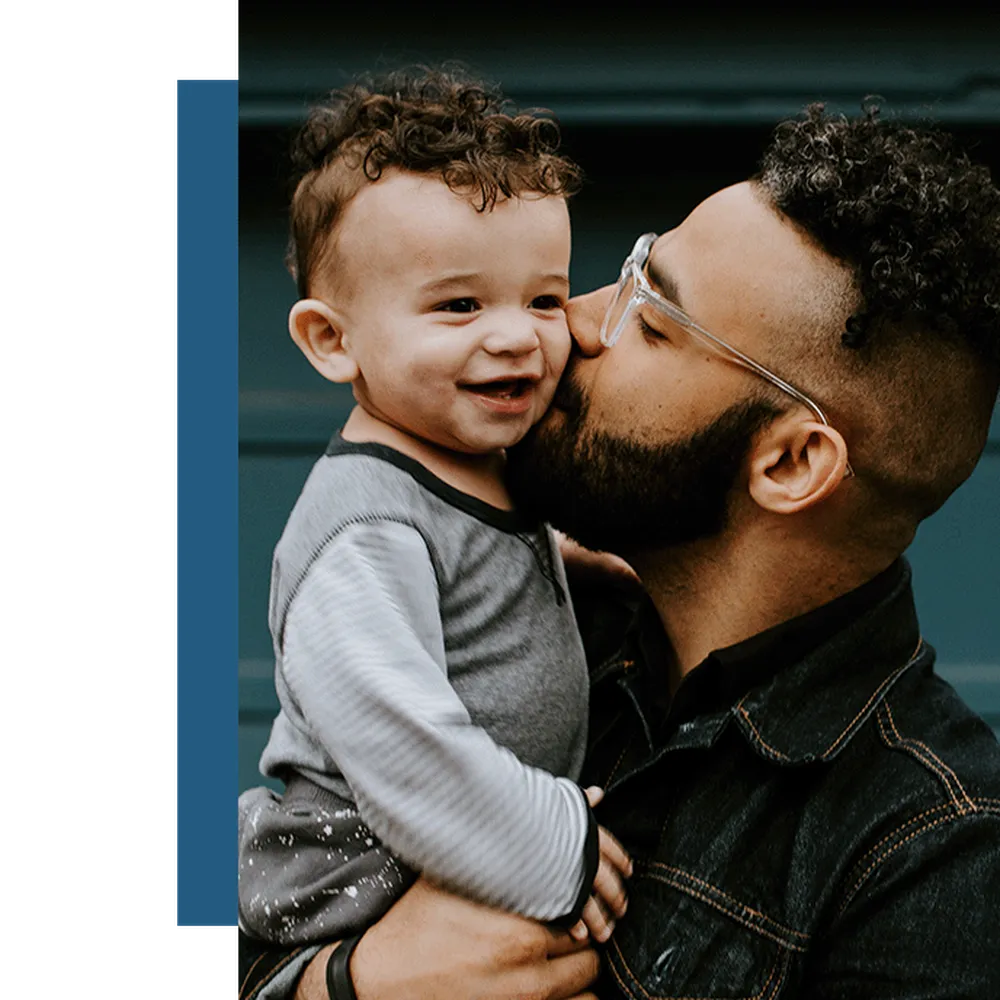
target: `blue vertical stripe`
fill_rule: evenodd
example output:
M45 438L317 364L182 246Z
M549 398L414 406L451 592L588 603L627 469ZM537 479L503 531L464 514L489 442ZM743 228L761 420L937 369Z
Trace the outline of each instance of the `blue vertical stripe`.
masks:
M183 925L233 925L236 921L235 801L237 788L237 190L237 83L233 81L178 81L178 924Z

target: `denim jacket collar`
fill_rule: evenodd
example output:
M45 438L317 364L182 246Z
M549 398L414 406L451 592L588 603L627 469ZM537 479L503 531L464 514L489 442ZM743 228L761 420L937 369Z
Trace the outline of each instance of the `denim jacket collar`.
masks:
M833 759L872 713L898 678L910 667L934 655L921 642L913 600L910 567L903 558L885 578L874 601L856 600L857 591L837 600L850 605L853 613L837 630L803 656L769 674L759 669L766 643L745 658L737 645L713 654L737 670L753 661L752 671L764 678L739 691L729 701L719 700L668 726L665 743L656 737L665 716L662 662L671 655L654 608L647 598L604 604L604 614L587 615L593 635L598 622L628 624L625 647L603 645L603 656L592 658L592 718L601 719L601 704L608 704L609 684L625 696L636 732L641 732L646 749L617 772L615 785L637 771L643 771L674 751L710 747L733 724L759 756L778 765L798 765ZM773 631L796 627L825 610L820 609ZM609 606L617 608L613 617L607 616ZM605 641L615 629L604 628Z
M748 692L730 710L737 725L755 751L766 759L779 764L792 765L829 760L840 752L905 671L933 654L922 643L913 599L910 568L903 559L902 572L897 575L895 584L883 598L799 661L777 672L769 681Z

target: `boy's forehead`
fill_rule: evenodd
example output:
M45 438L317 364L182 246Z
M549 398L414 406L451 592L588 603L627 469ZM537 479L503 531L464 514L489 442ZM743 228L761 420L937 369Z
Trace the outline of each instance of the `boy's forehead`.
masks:
M477 214L469 196L452 190L440 176L432 174L416 174L394 170L385 172L379 179L365 184L355 196L345 210L342 225L352 221L359 234L372 234L370 226L396 229L400 235L409 235L412 231L432 233L448 228Z
M478 191L453 191L439 175L417 174L395 170L364 186L346 208L336 234L339 251L351 259L367 264L424 269L465 266L471 255L492 253L499 247L519 245L524 252L536 251L548 256L561 256L563 241L568 255L569 222L565 201L560 197L527 197L502 200L488 210L479 212Z

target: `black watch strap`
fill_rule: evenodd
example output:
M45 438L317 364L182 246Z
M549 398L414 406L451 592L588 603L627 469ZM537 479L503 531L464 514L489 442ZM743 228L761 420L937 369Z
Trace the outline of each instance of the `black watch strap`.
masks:
M357 996L350 976L349 963L354 951L361 939L360 934L353 937L343 940L333 951L326 965L326 983L330 1000L357 1000Z

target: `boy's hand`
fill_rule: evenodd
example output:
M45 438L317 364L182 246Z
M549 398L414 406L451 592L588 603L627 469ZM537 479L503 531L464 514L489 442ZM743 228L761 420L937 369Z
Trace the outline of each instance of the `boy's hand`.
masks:
M577 940L584 940L589 935L593 940L604 942L609 939L614 929L616 919L623 917L628 906L623 881L632 875L632 862L628 855L615 838L604 827L599 827L599 863L594 882L594 892L585 904L580 921L570 931L571 936ZM596 806L603 797L603 789L592 787L584 791L591 807Z

